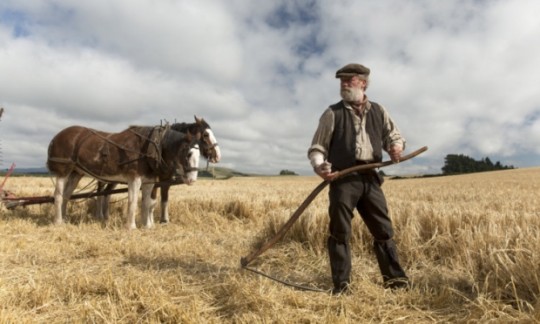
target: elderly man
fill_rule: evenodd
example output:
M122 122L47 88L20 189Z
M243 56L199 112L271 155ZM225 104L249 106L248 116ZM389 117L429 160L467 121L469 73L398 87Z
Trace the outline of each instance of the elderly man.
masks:
M382 151L385 150L393 161L398 162L405 145L405 140L383 106L369 100L365 94L369 81L370 69L360 64L353 63L345 66L336 72L336 78L340 79L340 92L342 100L326 109L322 115L308 152L308 156L316 174L325 180L330 181L329 197L330 235L327 242L334 288L331 292L338 294L349 291L351 268L351 250L350 246L351 224L355 207L374 238L374 249L383 278L384 286L392 289L408 287L408 279L398 260L397 248L393 238L394 233L384 194L381 188L383 179L376 171L358 172L336 179L338 171L357 165L382 161Z

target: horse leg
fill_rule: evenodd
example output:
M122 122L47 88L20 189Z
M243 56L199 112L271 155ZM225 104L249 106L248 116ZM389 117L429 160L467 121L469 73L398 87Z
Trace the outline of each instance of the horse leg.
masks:
M96 197L96 202L95 215L94 215L96 219L105 219L104 212L105 197L100 195ZM106 186L106 184L102 182L98 181L96 191L97 192L99 193L105 190Z
M71 172L65 181L63 191L62 212L63 216L67 216L67 205L73 192L76 188L80 180L83 176L83 175L75 172Z
M109 218L109 211L111 196L112 195L108 194L104 196L103 195L102 204L102 215L104 220L108 220ZM109 191L110 191L116 188L117 184L115 183L111 183L107 185L104 190Z
M154 188L154 184L150 182L151 183L146 183L142 185L142 222L146 228L152 228L154 224L154 211L156 203L155 194L153 194ZM150 179L144 179L149 182Z
M161 200L161 212L160 223L168 223L169 221L168 201L169 193L170 186L165 185L163 186L162 186L160 190Z
M142 180L140 176L137 176L132 179L128 180L128 215L126 223L127 230L136 229L136 214L138 202L138 193L141 188Z
M54 224L58 225L62 224L63 220L63 216L65 213L63 201L64 199L63 194L64 196L64 190L65 184L67 180L67 177L56 177L56 182L54 195L55 215Z
M54 223L55 224L59 225L63 223L63 217L65 217L67 213L67 205L72 193L76 187L79 181L82 177L82 175L75 173L71 173L65 177L57 177L54 195L55 212L56 212Z
M108 195L103 195L97 196L96 201L96 209L95 216L97 219L108 220L109 216L109 209L111 194L106 194ZM111 191L116 187L117 183L112 183L106 184L98 181L97 192L107 191Z

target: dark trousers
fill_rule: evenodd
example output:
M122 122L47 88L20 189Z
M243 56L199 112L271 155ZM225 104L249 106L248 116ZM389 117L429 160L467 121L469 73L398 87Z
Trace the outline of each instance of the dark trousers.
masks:
M406 274L399 263L396 245L392 238L394 233L391 220L388 215L387 203L383 192L380 186L382 181L374 171L366 174L355 174L333 181L330 185L329 195L330 235L328 242L328 248L333 282L335 287L339 287L343 283L349 283L351 270L351 250L350 246L351 224L354 208L356 208L374 238L374 249L384 282L398 278L406 278Z

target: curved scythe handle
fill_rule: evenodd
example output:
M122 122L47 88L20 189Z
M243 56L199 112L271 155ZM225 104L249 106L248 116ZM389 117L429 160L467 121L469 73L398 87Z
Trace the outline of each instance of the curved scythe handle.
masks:
M338 176L334 179L336 179L352 172L363 170L367 170L377 168L383 167L394 164L397 164L413 158L422 153L426 151L429 147L425 146L421 148L404 156L402 156L399 162L388 161L382 162L373 163L362 165L356 166L339 171Z
M271 239L257 250L250 254L249 256L241 258L241 266L245 267L254 259L267 250L283 237L293 224L314 199L329 183L328 181L324 181L318 185L304 201L285 224L284 224L272 239Z
M324 181L315 188L288 220L279 230L272 239L271 239L258 249L240 260L242 267L245 267L257 257L273 246L276 242L283 238L285 234L319 193L331 182L327 181ZM339 171L338 175L334 180L352 172L363 170L367 170L386 166L399 163L411 159L424 152L429 148L425 146L407 155L401 157L400 161L395 163L391 161L380 162L356 166Z

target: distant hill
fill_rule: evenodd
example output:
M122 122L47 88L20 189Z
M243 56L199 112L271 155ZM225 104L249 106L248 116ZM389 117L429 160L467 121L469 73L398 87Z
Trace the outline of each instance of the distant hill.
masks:
M42 175L49 174L49 170L45 167L37 168L18 168L16 167L13 172L14 175ZM1 169L0 172L3 175L7 173L8 169Z
M220 167L211 167L206 170L205 168L201 168L198 176L204 178L227 179L233 177L238 177L259 176L256 174L250 174L237 171L232 169ZM50 173L46 167L40 168L17 168L13 171L13 175L47 175ZM7 173L8 169L0 169L0 175L4 175Z
M208 178L223 179L227 179L233 177L241 177L258 176L255 174L250 174L237 171L228 168L218 167L209 167L208 170L201 168L198 175L199 177Z

